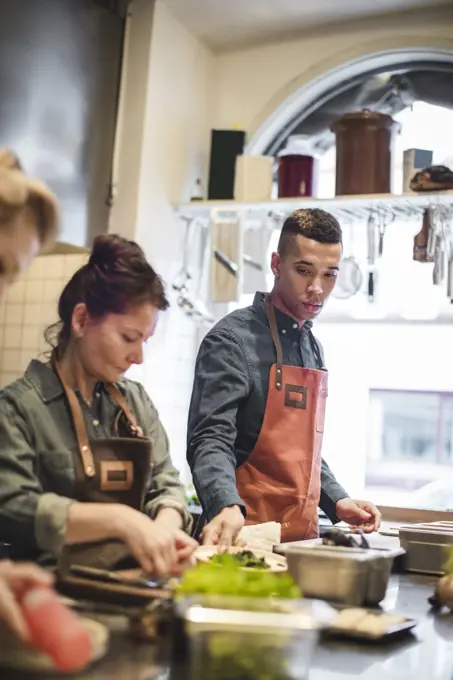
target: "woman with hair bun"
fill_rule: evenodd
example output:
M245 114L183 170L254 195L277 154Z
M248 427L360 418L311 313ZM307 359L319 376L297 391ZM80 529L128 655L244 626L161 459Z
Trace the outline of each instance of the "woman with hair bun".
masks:
M111 569L122 568L133 560L147 573L161 577L181 572L197 544L187 534L192 520L185 503L185 492L169 456L168 440L155 408L142 386L122 376L132 365L143 363L143 345L154 333L159 313L168 307L162 282L137 244L115 235L104 235L96 238L89 262L75 273L62 292L58 307L59 321L46 332L52 348L49 362L32 361L23 377L2 391L0 398L0 540L11 544L13 557L49 564L64 560L80 565Z

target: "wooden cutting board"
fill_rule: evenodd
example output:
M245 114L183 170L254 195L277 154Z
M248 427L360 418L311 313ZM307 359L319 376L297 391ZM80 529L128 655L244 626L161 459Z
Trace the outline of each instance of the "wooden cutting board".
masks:
M259 558L264 558L268 566L270 571L275 573L287 571L287 561L285 557L269 552L254 549L250 551ZM224 550L216 546L201 546L195 550L194 556L197 561L206 563L215 555ZM227 550L228 553L233 554L244 552L244 550L248 550L248 548L238 547L232 547ZM254 569L244 567L244 571L254 571Z

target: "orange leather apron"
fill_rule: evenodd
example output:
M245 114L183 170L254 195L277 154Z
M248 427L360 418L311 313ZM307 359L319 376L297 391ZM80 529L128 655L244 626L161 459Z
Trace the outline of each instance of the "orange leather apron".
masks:
M270 329L276 352L276 362L270 369L269 385L264 418L257 442L246 462L236 470L237 489L246 506L247 512L246 525L275 521L282 524L282 542L314 538L319 535L318 514L321 479L321 450L325 417L328 377L327 371L284 365L281 345L273 306L268 297L266 307Z

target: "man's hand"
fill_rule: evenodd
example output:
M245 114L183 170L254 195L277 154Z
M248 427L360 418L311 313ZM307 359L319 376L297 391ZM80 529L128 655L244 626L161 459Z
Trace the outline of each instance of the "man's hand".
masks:
M202 541L203 545L218 545L228 547L232 545L243 526L245 521L241 509L236 505L234 506L226 507L204 527L202 534Z
M381 514L377 508L370 502L346 498L337 502L336 507L336 512L338 519L342 520L350 525L352 530L356 529L360 529L365 533L371 533L378 530L381 522Z

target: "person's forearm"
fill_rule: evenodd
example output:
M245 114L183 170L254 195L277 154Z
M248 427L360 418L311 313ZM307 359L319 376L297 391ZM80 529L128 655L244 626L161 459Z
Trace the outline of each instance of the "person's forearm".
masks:
M125 531L125 526L128 516L136 511L129 507L121 504L93 503L84 503L76 502L71 505L69 509L65 542L68 545L88 542L93 542L111 539L119 539L123 538Z
M170 507L164 507L159 510L155 519L159 523L165 524L167 527L179 530L183 528L183 520L182 516L180 512L174 508Z
M207 521L209 521L219 514L226 507L238 506L243 514L246 515L246 509L244 504L238 493L235 481L224 474L221 479L212 479L208 477L209 483L203 473L199 474L194 469L193 474L193 479L197 494Z
M324 459L322 459L321 474L321 493L319 506L326 514L333 524L339 521L336 515L336 504L338 501L348 497L348 494L344 488L339 484L330 468Z

